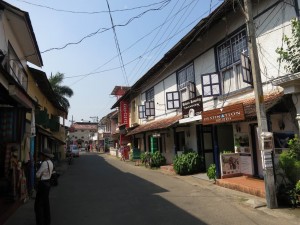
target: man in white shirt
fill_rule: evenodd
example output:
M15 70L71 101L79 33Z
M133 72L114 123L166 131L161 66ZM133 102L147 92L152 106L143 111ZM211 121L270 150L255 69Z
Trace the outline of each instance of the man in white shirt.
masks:
M51 223L50 209L49 198L50 184L50 180L53 170L53 164L51 160L49 159L53 158L53 155L49 149L45 149L41 152L40 153L40 157L42 161L42 163L40 167L36 173L36 179L38 180L36 198L34 207L36 219L36 225L50 225Z

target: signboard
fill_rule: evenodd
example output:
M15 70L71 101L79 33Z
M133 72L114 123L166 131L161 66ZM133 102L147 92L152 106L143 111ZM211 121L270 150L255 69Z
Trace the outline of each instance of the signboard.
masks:
M245 117L244 108L242 103L238 104L228 106L221 108L216 109L202 112L202 121L203 125L215 124L222 123L232 122L237 121L241 121L245 119Z
M129 125L129 107L127 102L123 101L121 101L120 104L121 121L121 124L126 124L126 129Z
M190 99L186 101L182 102L182 118L187 118L201 115L202 111L203 111L202 96L197 96L197 97Z
M252 165L252 161L251 154L244 153L240 153L240 159L241 173L249 175L252 175L253 174L252 169L253 171Z
M234 153L230 154L228 153L226 154L222 154L220 155L221 161L221 173L222 177L238 175L241 173L240 164L240 157L239 153Z

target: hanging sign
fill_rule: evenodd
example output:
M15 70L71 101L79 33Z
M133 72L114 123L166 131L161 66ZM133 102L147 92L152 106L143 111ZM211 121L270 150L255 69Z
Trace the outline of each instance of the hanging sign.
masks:
M129 107L127 102L125 101L121 101L120 104L121 121L121 124L125 124L126 125L126 129L129 125Z
M203 109L202 100L202 96L197 96L197 97L190 99L186 101L182 102L182 118L194 117L195 116L201 115Z
M242 103L239 103L241 104L237 104L228 106L225 107L202 112L202 121L203 125L215 124L231 122L237 121L241 121L245 119L245 117L244 108Z

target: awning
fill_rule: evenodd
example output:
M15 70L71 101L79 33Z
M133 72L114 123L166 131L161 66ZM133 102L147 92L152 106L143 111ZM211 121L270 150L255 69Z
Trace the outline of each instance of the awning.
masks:
M133 130L128 132L129 133L125 136L132 135L148 131L158 130L167 128L177 123L181 118L182 117L181 114L173 117L166 118L154 120L155 121L148 122L145 124L140 125Z
M245 115L246 119L255 119L257 115L256 110L255 98L250 98L248 99L244 99L237 101L233 102L233 104L243 103L245 112ZM283 92L274 92L267 95L264 95L264 99L265 107L266 112L278 103L282 98L284 94Z

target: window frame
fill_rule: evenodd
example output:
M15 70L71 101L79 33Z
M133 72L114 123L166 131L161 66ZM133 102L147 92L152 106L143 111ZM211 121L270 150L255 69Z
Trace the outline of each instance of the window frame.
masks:
M181 107L180 104L181 106L180 101L180 92L178 91L174 91L172 92L166 92L166 96L167 108L168 110L173 109L179 109ZM176 99L174 98L174 94L177 94L178 98ZM178 107L175 106L175 102L178 102ZM173 104L172 105L172 107L169 107L169 103ZM169 96L172 95L170 100Z
M145 105L138 105L138 107L139 119L143 119L146 118L145 113Z
M219 71L220 80L221 88L220 95L228 94L229 93L245 88L250 85L249 82L245 82L244 75L243 77L242 71L243 69L241 65L241 53L247 54L248 50L247 37L246 29L242 29L220 44L216 48L217 60L217 64ZM224 56L224 51L226 51L227 56ZM224 64L224 57L227 60Z
M203 74L201 75L202 91L202 95L203 97L218 96L221 94L221 85L220 74L216 72L212 72L214 73L209 73ZM207 76L209 77L209 83L205 83L204 85L204 77ZM210 87L210 91L209 94L205 94L208 93L203 89L206 87ZM215 79L212 79L212 76L217 76L217 82L211 82ZM216 86L218 87L218 92L216 92L214 91Z
M188 82L195 83L195 75L194 64L193 62L189 64L182 68L176 72L177 83L178 85L178 89L182 89L187 86L187 84ZM188 73L188 72L191 67L191 73ZM188 79L188 78L192 78L193 79ZM182 76L179 74L183 74ZM182 79L183 78L185 79Z
M154 101L146 101L145 104L145 115L146 117L151 116L155 116L155 105Z

